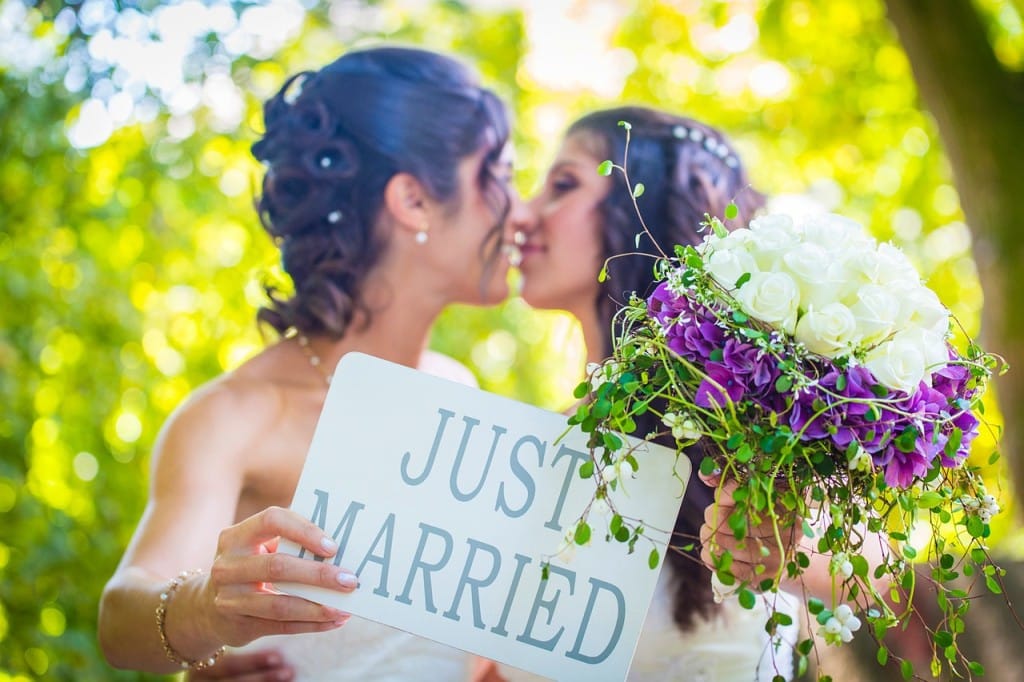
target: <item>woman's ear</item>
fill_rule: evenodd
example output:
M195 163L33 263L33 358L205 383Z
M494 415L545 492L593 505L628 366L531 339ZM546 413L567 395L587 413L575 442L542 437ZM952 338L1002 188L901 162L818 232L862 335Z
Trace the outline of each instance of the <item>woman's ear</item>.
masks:
M422 183L410 173L396 173L388 182L384 191L384 205L399 227L418 235L422 232L424 236L429 228L429 211L430 197Z

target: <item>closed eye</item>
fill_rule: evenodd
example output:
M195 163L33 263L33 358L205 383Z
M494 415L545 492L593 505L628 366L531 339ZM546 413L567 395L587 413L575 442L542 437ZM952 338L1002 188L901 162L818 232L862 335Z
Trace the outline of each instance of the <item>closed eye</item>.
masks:
M554 195L559 195L564 194L578 187L578 183L576 179L570 176L563 176L550 179L550 187Z

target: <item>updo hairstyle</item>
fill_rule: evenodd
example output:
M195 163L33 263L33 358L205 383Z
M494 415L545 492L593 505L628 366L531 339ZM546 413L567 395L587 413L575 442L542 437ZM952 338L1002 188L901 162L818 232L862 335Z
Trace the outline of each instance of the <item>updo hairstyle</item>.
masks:
M471 70L450 57L420 49L386 46L350 52L318 71L295 74L264 106L265 134L252 146L252 153L266 168L257 207L262 224L280 249L283 267L294 283L294 294L286 299L273 287L266 287L271 302L259 311L258 319L280 333L324 334L336 340L345 335L358 311L367 324L371 316L362 291L367 276L377 263L389 237L376 230L387 182L397 173L409 173L418 179L434 199L458 206L457 168L460 161L485 147L489 150L477 181L501 224L509 205L505 187L491 171L510 133L505 107L495 94L479 86ZM500 231L496 228L481 247L481 258L497 252Z

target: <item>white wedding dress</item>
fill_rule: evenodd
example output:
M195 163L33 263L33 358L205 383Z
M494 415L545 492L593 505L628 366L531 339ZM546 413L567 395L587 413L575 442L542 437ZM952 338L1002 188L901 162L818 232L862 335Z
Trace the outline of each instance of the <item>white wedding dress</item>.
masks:
M752 610L743 609L735 597L726 598L713 619L700 621L686 632L679 631L673 619L670 568L662 570L628 676L629 682L660 682L674 680L693 682L769 682L776 674L791 680L793 676L793 650L799 634L799 602L794 596L783 592L771 597L777 599L775 608L793 617L793 625L780 629L781 643L774 648L764 630L768 610L763 600ZM277 649L296 670L296 680L334 682L359 680L404 681L467 681L472 665L472 655L371 621L353 617L348 624L338 630L310 635L265 637L252 643L243 650ZM501 671L511 682L523 682L546 679L502 664Z
M255 651L272 648L280 652L285 661L295 669L295 680L299 682L412 681L463 681L469 678L473 657L466 652L371 621L353 616L342 628L321 633L264 637L245 646L240 651Z

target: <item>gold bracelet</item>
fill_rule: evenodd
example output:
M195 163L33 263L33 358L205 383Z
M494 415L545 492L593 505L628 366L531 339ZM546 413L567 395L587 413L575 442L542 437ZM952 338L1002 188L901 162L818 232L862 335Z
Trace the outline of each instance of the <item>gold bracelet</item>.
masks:
M170 644L166 634L166 619L167 607L172 597L179 587L187 580L203 573L202 569L194 569L190 571L184 571L174 578L170 580L166 588L160 595L160 601L155 610L157 629L164 652L171 662L183 669L198 671L206 669L214 665L224 653L227 647L222 646L209 657L192 661L188 660L179 654Z

